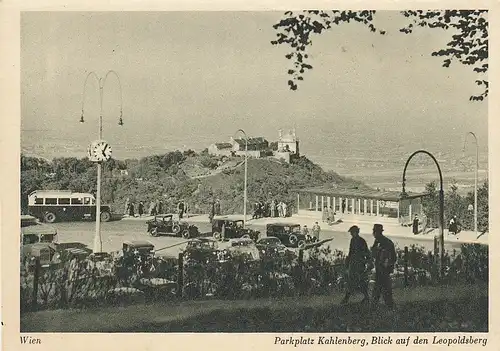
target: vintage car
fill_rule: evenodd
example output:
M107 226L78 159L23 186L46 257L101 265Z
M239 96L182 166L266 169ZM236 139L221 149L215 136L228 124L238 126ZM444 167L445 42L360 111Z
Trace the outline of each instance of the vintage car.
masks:
M218 241L212 238L200 237L189 241L185 249L186 259L192 259L200 261L208 260L212 259L221 262L226 262L229 258L229 253L225 250L220 250L218 246Z
M154 253L154 245L147 241L138 240L140 241L125 241L123 244L123 255L125 256L129 255L152 256Z
M161 235L168 235L181 236L187 239L199 236L199 231L197 226L188 223L184 221L180 221L177 214L160 214L162 215L157 215L152 219L147 221L147 230L149 234L155 237Z
M21 239L22 245L26 245L38 243L50 243L57 242L57 229L49 225L45 224L38 221L35 217L27 215L23 215L21 218Z
M287 249L285 245L283 244L279 238L270 236L271 237L265 237L261 238L256 242L256 246L259 250L261 253L266 254L276 253L280 254L284 253Z
M225 216L215 216L212 221L212 233L213 237L217 240L224 240L238 238L249 238L255 241L258 240L260 232L247 228L243 227L244 222L242 216L231 216L227 215Z
M314 239L305 235L302 233L300 224L290 223L272 223L266 225L266 233L268 237L270 236L278 238L286 247L299 248L305 247L307 243L312 242Z
M244 256L250 259L255 261L260 259L260 255L259 250L252 239L248 238L239 238L235 239L229 239L229 247L226 249L230 256Z

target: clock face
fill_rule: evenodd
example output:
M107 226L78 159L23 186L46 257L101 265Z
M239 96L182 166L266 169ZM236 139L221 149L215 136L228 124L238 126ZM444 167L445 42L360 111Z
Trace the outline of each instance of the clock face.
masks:
M111 157L112 152L111 148L108 143L102 140L97 141L93 142L89 149L89 159L94 162L100 162L109 160Z

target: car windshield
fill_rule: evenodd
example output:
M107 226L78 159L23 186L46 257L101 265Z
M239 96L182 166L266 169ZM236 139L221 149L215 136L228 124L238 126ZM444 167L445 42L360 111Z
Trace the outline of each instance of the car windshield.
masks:
M294 226L289 229L289 230L294 233L300 233L301 229L300 226Z

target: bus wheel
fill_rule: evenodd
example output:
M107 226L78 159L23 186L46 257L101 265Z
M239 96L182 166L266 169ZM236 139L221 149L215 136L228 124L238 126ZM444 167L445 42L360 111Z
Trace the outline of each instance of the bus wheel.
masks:
M48 223L54 223L56 220L56 216L55 214L51 212L46 212L44 216L44 221Z
M109 221L111 217L110 213L106 211L107 212L102 212L100 216L101 223L102 222L107 222Z

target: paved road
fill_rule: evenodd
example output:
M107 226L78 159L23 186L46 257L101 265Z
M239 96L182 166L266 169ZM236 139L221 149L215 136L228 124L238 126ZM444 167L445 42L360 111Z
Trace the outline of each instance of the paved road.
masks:
M103 247L103 251L109 252L120 250L124 241L131 240L147 240L154 244L156 249L177 245L161 251L162 253L170 255L177 255L184 247L185 239L166 236L158 237L151 237L146 231L146 225L145 220L122 220L120 221L114 221L101 224L101 231ZM85 244L92 248L95 229L95 222L63 222L54 224L58 231L58 242L80 242ZM350 237L348 233L336 231L328 229L323 229L320 236L320 239L334 238L327 244L333 249L348 250ZM418 238L407 238L393 237L392 239L396 245L400 247L409 246L416 244L424 247L428 250L432 250L433 246L433 242L429 240L418 240ZM207 223L197 223L201 232L206 232L210 231L210 225ZM459 249L460 243L445 243L447 250ZM370 246L373 242L373 238L371 234L361 234ZM262 226L250 225L248 226L261 231L261 235L265 235L265 228Z

